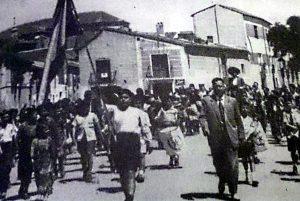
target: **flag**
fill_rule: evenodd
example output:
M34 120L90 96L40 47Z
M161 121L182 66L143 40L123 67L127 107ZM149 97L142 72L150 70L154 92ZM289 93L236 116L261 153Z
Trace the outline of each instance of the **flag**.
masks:
M58 0L55 11L53 17L52 35L49 43L48 50L44 66L44 70L38 100L41 105L45 99L47 94L47 90L52 79L61 71L62 71L66 63L66 57L65 53L66 47L66 38L72 36L80 34L82 32L78 18L73 1L74 0Z

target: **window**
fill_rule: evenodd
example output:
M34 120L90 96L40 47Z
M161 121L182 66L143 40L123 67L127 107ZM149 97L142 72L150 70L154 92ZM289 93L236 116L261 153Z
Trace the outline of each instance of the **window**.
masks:
M254 30L252 25L250 24L246 24L246 28L247 36L252 37L254 37Z
M212 43L213 43L213 36L207 36L207 42Z
M157 54L155 55L151 55L152 67L153 77L159 78L168 77L170 76L169 69L168 59L168 55L166 54Z
M258 56L259 58L258 53L252 53L254 54L250 54L252 55L251 60L252 60L252 64L259 64L259 60Z
M269 29L263 28L264 32L264 39L267 40L268 30Z
M101 84L106 84L111 83L111 71L110 60L108 59L100 59L96 60L96 77L97 81Z
M270 63L268 55L264 54L262 54L262 63L267 65L271 64Z
M254 27L254 37L258 39L258 28L255 24Z
M241 64L241 72L244 73L245 73L244 64Z
M256 54L258 55L258 64L262 64L263 63L262 58L262 54L260 53Z

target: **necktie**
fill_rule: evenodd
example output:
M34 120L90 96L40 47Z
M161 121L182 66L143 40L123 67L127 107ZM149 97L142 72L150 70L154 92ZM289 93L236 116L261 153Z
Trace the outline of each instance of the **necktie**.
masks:
M293 125L294 125L294 122L293 117L291 112L290 115L290 124Z
M224 108L221 100L219 100L219 109L221 117L223 123L225 123L225 117Z

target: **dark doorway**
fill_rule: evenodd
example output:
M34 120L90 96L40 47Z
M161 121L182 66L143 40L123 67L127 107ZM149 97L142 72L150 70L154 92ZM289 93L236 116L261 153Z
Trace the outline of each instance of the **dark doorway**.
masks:
M155 96L159 96L160 97L167 96L171 91L172 93L172 83L168 82L163 82L159 83L154 83L153 86L153 92Z
M98 82L98 83L103 84L107 84L111 83L111 69L110 60L108 59L102 58L104 59L97 59L96 62L96 74L97 72L96 78Z
M162 78L169 77L170 75L169 71L168 58L167 54L157 54L155 55L151 55L152 66L153 76L154 77L158 78Z

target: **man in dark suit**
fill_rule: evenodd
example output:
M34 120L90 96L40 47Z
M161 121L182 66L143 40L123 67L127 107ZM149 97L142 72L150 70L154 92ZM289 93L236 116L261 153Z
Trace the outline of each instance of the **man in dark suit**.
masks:
M202 118L201 125L204 133L207 137L213 159L213 163L216 169L217 174L219 178L219 183L218 187L220 195L223 196L225 189L225 184L227 182L232 199L237 191L238 177L238 146L245 138L243 125L240 114L237 100L224 94L225 92L225 85L223 79L219 78L215 78L212 80L213 90L213 95L204 97L202 102L203 106L204 118Z

